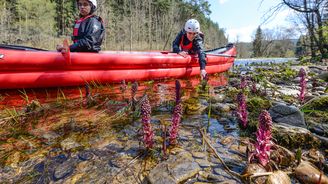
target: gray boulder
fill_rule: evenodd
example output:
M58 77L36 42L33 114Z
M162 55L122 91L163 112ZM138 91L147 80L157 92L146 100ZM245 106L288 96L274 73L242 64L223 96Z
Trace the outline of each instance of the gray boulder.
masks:
M294 126L300 127L304 127L305 128L306 126L304 118L304 115L297 107L293 106L289 106L285 104L281 103L278 104L274 106L269 109L269 112L271 116L273 121L277 123L283 123L288 124Z

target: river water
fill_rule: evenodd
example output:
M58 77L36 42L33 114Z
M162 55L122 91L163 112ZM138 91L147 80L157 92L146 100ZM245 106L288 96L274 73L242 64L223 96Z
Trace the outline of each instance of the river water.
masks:
M243 65L247 65L245 66L252 64L266 64L277 63L275 64L290 62L288 61L294 62L298 59L296 58L241 58L239 59L235 59L234 66Z

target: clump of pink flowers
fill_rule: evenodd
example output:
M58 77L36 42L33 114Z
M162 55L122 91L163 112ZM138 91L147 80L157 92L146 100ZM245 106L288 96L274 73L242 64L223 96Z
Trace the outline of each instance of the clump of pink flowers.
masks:
M259 117L259 126L257 131L256 134L257 140L256 138L255 148L254 152L250 155L249 160L250 162L253 157L257 159L262 166L266 166L268 163L270 159L271 146L273 145L272 140L271 142L272 136L271 132L272 130L272 119L268 111L264 110L265 111L262 111Z
M150 103L147 96L146 95L143 101L142 100L141 109L141 114L143 126L143 138L144 144L147 149L151 149L153 146L154 140L154 133L151 126L151 108Z
M302 67L299 72L300 82L300 90L299 99L302 104L304 101L305 94L306 90L306 73L304 69Z
M238 117L244 128L246 128L248 119L248 115L246 101L246 97L241 91L237 96L237 100L238 104L237 113Z
M178 131L179 128L182 115L182 110L181 97L180 92L181 86L179 81L177 79L176 84L176 105L173 112L172 123L170 130L170 144L174 145L177 143Z

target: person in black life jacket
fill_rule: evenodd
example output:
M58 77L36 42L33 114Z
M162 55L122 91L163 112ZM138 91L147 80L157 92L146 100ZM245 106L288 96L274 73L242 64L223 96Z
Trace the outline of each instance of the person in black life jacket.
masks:
M105 31L101 17L94 15L97 7L97 0L77 0L77 5L79 10L80 16L75 22L73 30L73 34L72 39L74 43L69 46L71 52L98 52L101 50L101 46L104 36ZM63 45L57 45L56 49L61 52L65 52Z
M194 19L189 19L185 24L184 30L183 28L176 37L172 45L174 54L175 53L177 53L182 56L185 57L189 54L198 54L199 63L200 67L200 73L201 79L205 78L205 77L207 73L205 69L206 65L206 55L204 51L204 37L203 33L200 32L200 25L198 21Z

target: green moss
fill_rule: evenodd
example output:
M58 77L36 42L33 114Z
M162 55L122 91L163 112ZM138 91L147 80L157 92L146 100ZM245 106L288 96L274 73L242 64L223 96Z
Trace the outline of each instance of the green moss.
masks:
M260 112L261 110L268 109L272 106L271 102L269 100L261 98L262 97L252 97L247 100L247 105L248 111L253 112Z
M303 111L310 110L311 110L328 111L328 95L326 96L322 96L318 98L316 98L312 100L305 104L302 108Z

